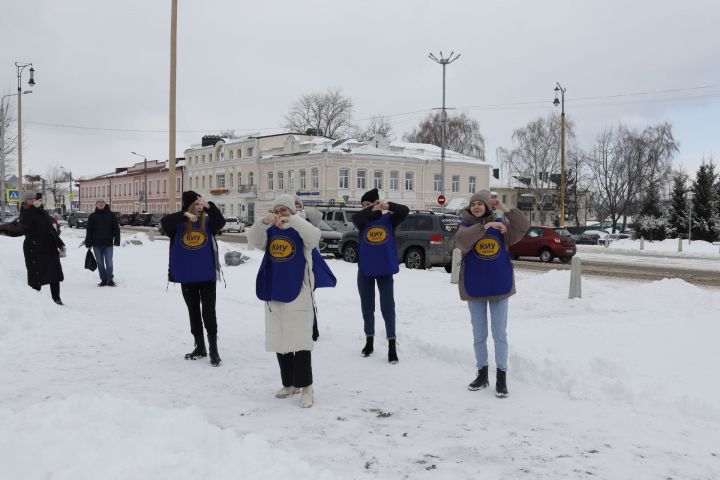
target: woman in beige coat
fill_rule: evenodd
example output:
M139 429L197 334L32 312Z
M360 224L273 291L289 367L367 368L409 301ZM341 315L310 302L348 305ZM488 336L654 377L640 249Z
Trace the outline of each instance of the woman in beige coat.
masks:
M313 345L312 333L314 313L312 295L314 279L312 272L312 250L318 246L321 235L319 230L296 213L294 198L289 195L280 195L276 200L271 214L253 224L248 231L248 241L251 246L266 251L258 274L256 289L258 297L265 302L266 350L277 354L283 388L276 393L276 398L286 398L302 392L300 404L303 408L311 407L314 401L311 356Z

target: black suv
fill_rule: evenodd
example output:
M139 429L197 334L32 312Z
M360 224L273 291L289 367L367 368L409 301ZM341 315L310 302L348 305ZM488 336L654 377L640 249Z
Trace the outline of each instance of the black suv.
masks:
M84 212L74 211L69 214L67 221L69 227L74 228L86 228L87 221L90 213Z
M427 211L412 211L405 220L395 229L398 263L405 263L407 268L422 269L438 266L443 266L449 272L454 244L454 237L460 223L460 219L457 215L438 213ZM356 230L344 233L339 248L345 261L353 263L357 262L359 232Z

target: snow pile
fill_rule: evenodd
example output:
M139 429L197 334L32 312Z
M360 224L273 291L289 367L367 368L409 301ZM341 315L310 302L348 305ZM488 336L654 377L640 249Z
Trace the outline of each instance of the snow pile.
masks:
M689 245L686 239L682 240L683 252L678 253L678 239L666 239L661 241L655 241L651 242L647 240L644 241L644 251L653 252L660 252L675 253L679 255L699 255L711 257L720 257L720 245L713 245L712 243L700 240L692 240ZM621 239L610 242L609 249L633 251L635 253L640 252L640 240ZM604 246L599 247L604 249Z

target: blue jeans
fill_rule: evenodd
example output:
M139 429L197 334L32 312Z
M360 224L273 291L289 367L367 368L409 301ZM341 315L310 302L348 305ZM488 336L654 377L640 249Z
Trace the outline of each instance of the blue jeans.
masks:
M393 276L369 277L364 275L358 267L357 283L361 301L361 307L364 323L364 331L366 336L374 336L375 330L375 283L377 282L378 289L380 294L380 302L381 310L385 324L387 339L395 339L395 307L393 287Z
M100 279L108 282L113 280L113 246L109 246L105 247L93 247L93 251L96 258Z
M501 370L507 370L508 347L507 336L507 322L508 300L506 297L505 299L491 302L483 301L468 301L473 331L475 356L477 369L480 369L488 365L488 353L487 346L488 328L487 315L488 305L490 310L492 333L495 349L495 359L496 367Z

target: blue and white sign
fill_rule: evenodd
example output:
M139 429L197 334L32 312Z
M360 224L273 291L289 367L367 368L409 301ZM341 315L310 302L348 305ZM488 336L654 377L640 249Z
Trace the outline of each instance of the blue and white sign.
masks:
M6 196L7 201L12 202L16 202L20 201L20 194L18 189L10 188L9 187L6 191Z

